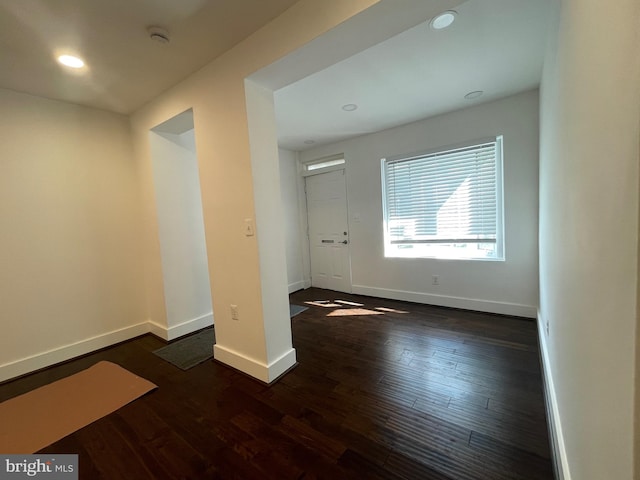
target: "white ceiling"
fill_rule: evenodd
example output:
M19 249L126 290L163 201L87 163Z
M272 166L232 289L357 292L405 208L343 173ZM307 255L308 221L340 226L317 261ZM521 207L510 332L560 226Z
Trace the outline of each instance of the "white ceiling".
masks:
M435 32L428 27L428 17L415 20L423 23L364 51L275 92L279 142L284 149L301 150L372 132L534 88L539 84L545 47L546 27L555 0L468 0L463 2L438 0L395 0L387 2L385 22L393 23L393 16L403 9L413 16L417 12L432 12L453 3L459 16L451 28ZM230 48L280 14L298 0L0 0L0 87L126 114L132 112ZM75 74L57 64L54 57L61 52L77 53L87 61L87 69ZM171 38L170 45L162 45L149 40L147 29L151 24L168 28ZM464 100L463 95L474 90L483 90L485 95L474 101ZM344 112L340 106L353 102L360 107L354 112ZM304 144L305 140L314 140L314 145Z
M17 0L0 0L0 87L122 113L131 113L232 47L290 7L298 0ZM88 68L75 74L57 64L54 57L63 52L75 53L85 59ZM158 25L167 28L172 40L167 46L149 40L147 26Z
M539 85L546 45L547 27L555 0L468 0L455 8L458 14L453 26L441 31L430 30L427 18L423 23L336 64L277 91L275 97L279 146L293 150L303 150L404 124L424 118L535 88ZM475 100L465 100L463 95L476 90L484 91L483 96ZM346 104L357 104L359 108L351 113L340 109ZM304 141L315 141L310 146Z

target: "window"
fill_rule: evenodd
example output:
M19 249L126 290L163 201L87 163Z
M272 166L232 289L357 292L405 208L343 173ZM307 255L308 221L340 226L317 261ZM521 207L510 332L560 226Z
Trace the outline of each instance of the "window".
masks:
M385 249L385 257L428 257L456 259L504 260L502 225L502 137L495 137L460 146L423 153L409 157L396 157L382 160L382 170Z
M310 174L309 172L318 173L321 171L328 171L339 168L344 168L345 160L344 155L340 154L311 161L303 164L306 176Z

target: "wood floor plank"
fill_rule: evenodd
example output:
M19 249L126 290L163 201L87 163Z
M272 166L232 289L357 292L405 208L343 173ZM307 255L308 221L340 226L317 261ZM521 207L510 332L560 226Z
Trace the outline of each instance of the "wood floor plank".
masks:
M486 436L472 431L469 443L470 447L489 454L494 468L499 470L502 477L520 479L527 478L553 478L550 462L545 458L502 442L493 437Z
M311 289L293 294L290 302L310 307L292 319L292 335L300 365L270 387L211 360L184 372L151 353L166 344L155 337L147 335L16 380L0 385L0 402L81 370L101 360L110 360L155 383L160 388L42 450L47 453L77 453L80 458L80 479L291 479L544 480L553 478L550 458L535 322L525 319Z

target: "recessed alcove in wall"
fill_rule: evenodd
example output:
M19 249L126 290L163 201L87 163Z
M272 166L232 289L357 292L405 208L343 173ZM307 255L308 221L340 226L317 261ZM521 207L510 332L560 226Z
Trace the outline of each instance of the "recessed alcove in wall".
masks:
M211 296L198 166L195 139L193 113L190 109L151 129L149 133L156 207L163 276L166 317L164 325L154 324L154 333L168 340L187 334L212 324L213 320Z

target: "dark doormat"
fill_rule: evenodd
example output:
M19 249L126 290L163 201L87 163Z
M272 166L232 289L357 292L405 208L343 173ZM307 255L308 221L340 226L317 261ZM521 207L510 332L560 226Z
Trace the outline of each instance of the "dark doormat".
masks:
M308 309L308 307L298 305L294 304L290 304L290 316L291 318L300 313Z
M172 343L152 352L156 355L173 364L183 370L187 370L213 357L213 346L215 342L215 334L213 326L202 330L198 333Z
M209 327L195 334L174 342L166 346L156 350L153 353L183 370L187 370L213 357L213 346L215 343L215 334L214 327ZM290 304L290 318L308 309L308 307L292 304Z

